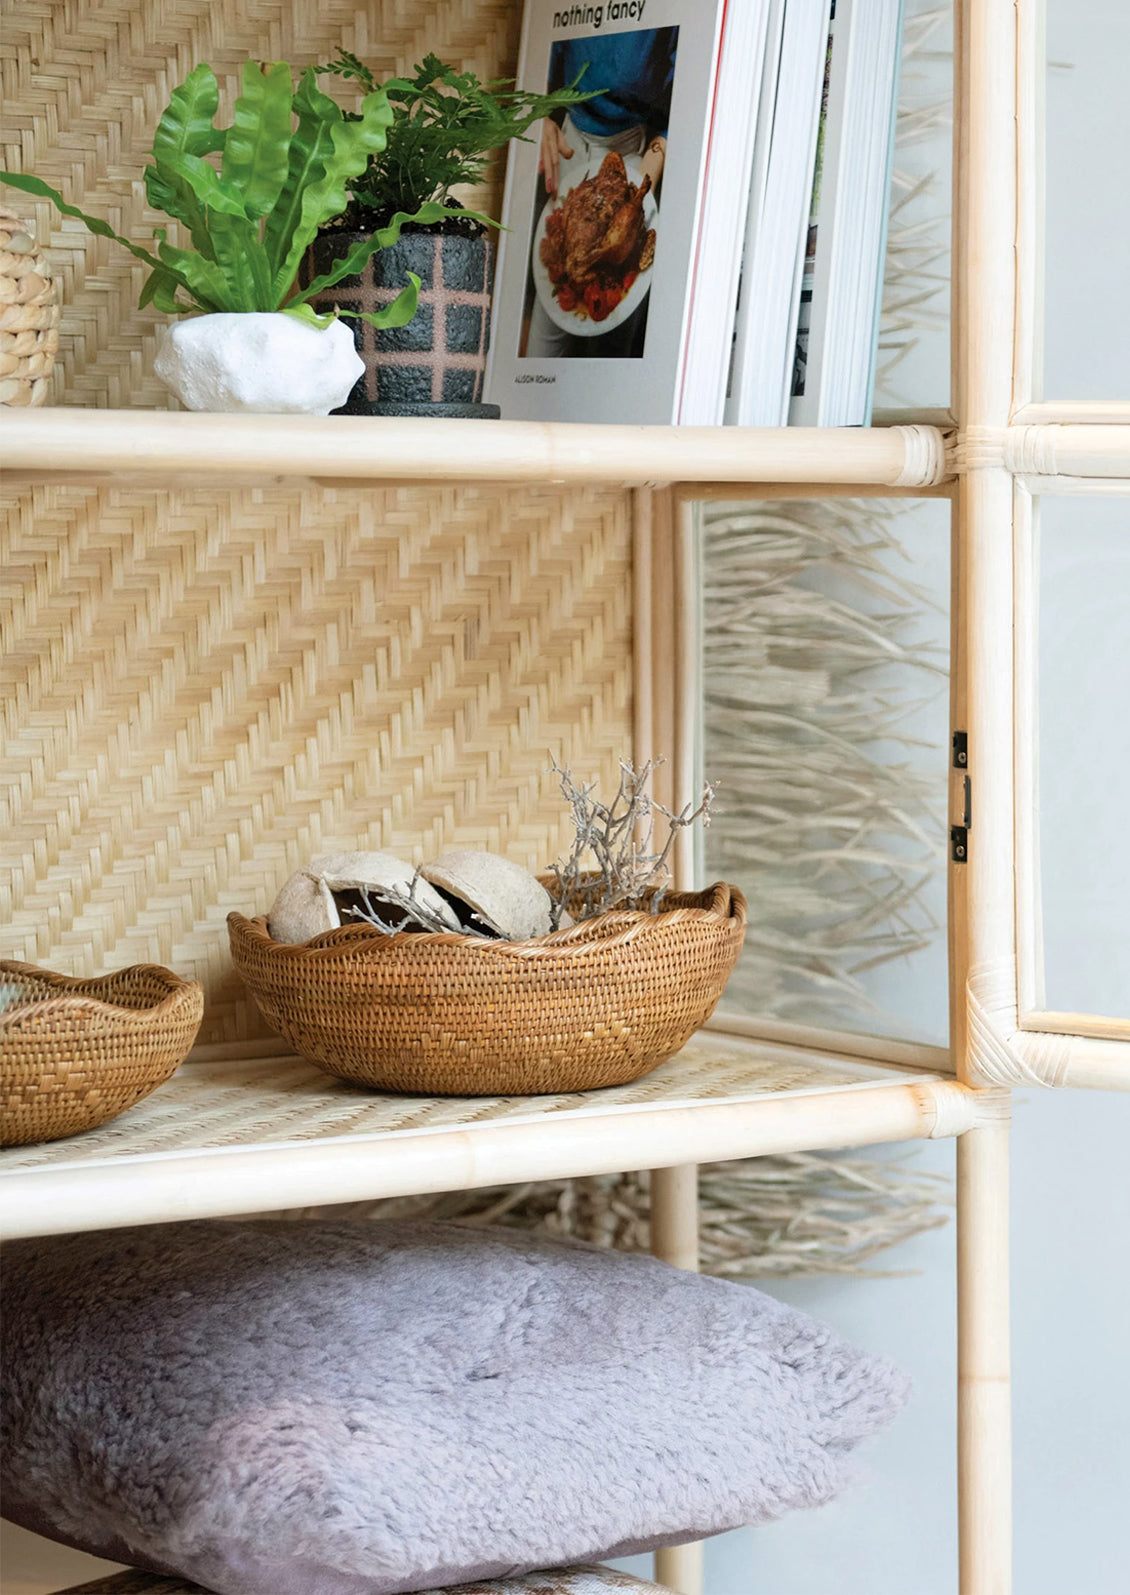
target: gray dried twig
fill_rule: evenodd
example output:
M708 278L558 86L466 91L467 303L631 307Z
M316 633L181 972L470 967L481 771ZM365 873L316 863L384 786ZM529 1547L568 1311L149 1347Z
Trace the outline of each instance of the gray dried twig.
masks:
M668 860L677 833L699 821L709 826L715 787L706 782L698 807L688 803L677 814L651 797L648 787L659 761L649 760L637 771L629 761L620 761L620 787L609 805L595 797L595 785L579 786L570 769L560 767L555 760L550 763L572 815L574 838L570 853L551 867L557 885L553 924L556 930L566 907L574 919L583 920L616 908L659 910L668 881ZM667 834L660 848L655 837L657 815L667 821Z
M451 932L452 925L416 896L416 886L421 877L417 868L407 892L395 886L382 887L380 898L375 903L369 890L358 888L359 902L344 907L342 911L348 917L361 920L386 935L391 936L410 929L432 932ZM468 923L462 927L465 933L496 939L490 929L478 923ZM399 911L399 917L391 917L388 913L389 907Z

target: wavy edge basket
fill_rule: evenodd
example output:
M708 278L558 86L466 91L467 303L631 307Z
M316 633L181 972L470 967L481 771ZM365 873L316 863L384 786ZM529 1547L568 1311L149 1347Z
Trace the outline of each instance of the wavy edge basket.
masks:
M13 985L30 990L31 1000L18 999L0 1009L0 1145L13 1146L65 1138L105 1123L142 1100L172 1075L192 1046L203 1016L203 986L158 965L134 965L94 978L73 977L19 962L0 961L0 988Z
M389 937L362 925L346 926L293 946L272 941L264 917L227 916L233 961L265 1020L298 1054L344 1080L374 1088L423 1095L517 1095L573 1092L626 1083L642 1076L676 1053L710 1016L736 963L745 936L747 904L740 890L718 882L701 893L670 893L659 913L619 909L534 940L510 942L452 933L402 933Z
M0 407L36 407L47 403L49 382L58 349L61 312L57 285L45 256L35 242L31 226L5 205L0 203Z

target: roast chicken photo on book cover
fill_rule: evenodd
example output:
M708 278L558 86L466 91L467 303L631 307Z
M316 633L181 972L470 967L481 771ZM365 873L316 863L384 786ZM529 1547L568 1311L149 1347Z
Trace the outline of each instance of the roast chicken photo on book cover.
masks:
M648 310L679 29L665 27L555 42L550 51L549 87L603 85L606 91L542 122L528 275L519 346L519 357L639 357L643 352Z
M689 7L684 0L637 0L611 5L554 5L551 0L527 0L518 80L522 89L575 88L582 97L530 130L528 141L511 147L497 281L489 392L506 417L667 423L678 418L678 387L721 33L722 0Z

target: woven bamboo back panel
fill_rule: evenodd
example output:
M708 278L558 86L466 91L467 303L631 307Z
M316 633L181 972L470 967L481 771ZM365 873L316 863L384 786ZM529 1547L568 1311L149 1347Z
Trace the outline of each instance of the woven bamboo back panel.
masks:
M540 867L566 843L562 804L546 774L547 751L607 780L630 738L629 532L623 495L485 491L325 489L288 485L130 491L78 486L36 488L8 516L0 559L12 596L3 603L0 781L0 954L80 973L153 960L204 982L209 1005L202 1042L256 1034L226 952L225 913L264 911L285 875L308 855L362 845L426 858L452 843L480 844Z
M60 188L67 199L140 242L149 243L152 228L168 220L145 205L142 177L157 120L174 86L201 60L210 62L221 81L221 113L229 112L244 58L285 59L296 69L333 56L339 43L356 52L382 76L405 70L430 50L490 77L514 72L521 5L514 0L375 0L363 5L343 0L24 0L6 5L0 51L3 68L3 167L33 173ZM165 318L135 307L146 268L111 241L91 237L79 222L62 218L49 205L19 194L16 208L34 215L37 241L50 250L63 298L60 357L51 401L115 407L169 407L174 403L152 373L156 329ZM498 173L481 196L491 214L498 215Z
M547 751L608 779L631 740L627 499L620 493L331 489L286 482L256 487L44 487L9 498L0 561L4 575L0 774L0 954L80 973L151 959L203 980L209 1002L201 1041L235 1041L261 1033L229 966L224 919L229 908L261 912L288 871L311 852L364 845L419 858L456 842L480 843L541 867L567 839L546 770ZM384 72L402 71L430 49L490 76L513 71L521 6L496 0L374 0L369 4L264 0L34 0L9 10L3 33L6 164L41 176L127 234L144 240L159 217L145 208L141 176L156 119L172 88L199 59L210 61L230 100L246 55L308 64L344 44ZM63 286L64 318L53 403L162 407L172 402L151 374L157 315L135 310L142 271L123 250L27 202ZM497 182L478 198L497 207Z

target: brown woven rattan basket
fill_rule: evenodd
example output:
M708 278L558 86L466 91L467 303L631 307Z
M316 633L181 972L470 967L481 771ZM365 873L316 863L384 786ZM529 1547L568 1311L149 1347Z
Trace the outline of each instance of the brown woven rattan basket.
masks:
M58 346L60 313L57 288L44 254L37 248L27 227L13 212L0 204L0 406L25 407L45 404Z
M136 965L93 979L74 978L22 963L0 961L0 1145L19 1145L68 1137L106 1122L144 1098L172 1074L193 1044L203 1014L203 988L157 965Z
M233 960L265 1019L302 1056L346 1080L376 1088L430 1095L507 1095L569 1092L624 1083L642 1076L679 1050L713 1011L737 959L745 934L746 902L738 889L719 883L701 893L668 894L661 912L614 911L545 937L523 942L494 941L455 933L384 935L362 925L348 925L296 946L273 942L263 920L231 913L228 922Z

